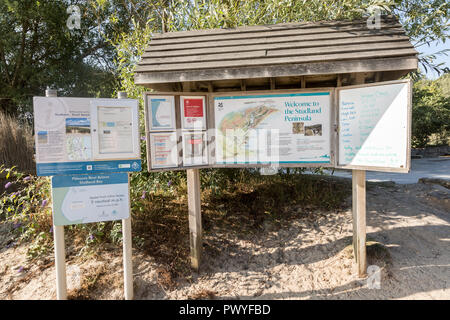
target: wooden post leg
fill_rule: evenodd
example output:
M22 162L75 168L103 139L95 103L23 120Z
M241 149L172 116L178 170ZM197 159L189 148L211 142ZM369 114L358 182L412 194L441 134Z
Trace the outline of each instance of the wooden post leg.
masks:
M187 179L188 201L189 220L190 240L190 251L191 265L195 270L199 270L202 247L202 235L201 212L201 205L200 192L201 194L200 184L199 169L187 169Z
M65 251L64 226L57 226L53 225L54 243L55 260L56 278L56 292L58 300L67 300L67 285L66 274Z
M122 219L122 224L123 246L123 255L124 277L124 292L125 300L132 300L134 296L133 287L133 276L132 253L132 243L131 220L131 212L130 217L126 219Z
M365 177L365 171L361 170L352 170L352 203L353 225L353 242L354 254L358 268L358 273L359 277L364 277L366 274L367 265L366 254L366 200Z

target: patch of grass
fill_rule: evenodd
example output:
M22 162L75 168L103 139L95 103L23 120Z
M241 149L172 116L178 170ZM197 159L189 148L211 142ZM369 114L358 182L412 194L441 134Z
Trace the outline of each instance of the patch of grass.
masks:
M34 145L31 126L25 121L21 121L0 111L0 165L7 167L17 166L23 172L31 173L35 172L35 166L33 157L34 153L33 147ZM3 192L2 187L0 187L0 194Z
M351 194L351 185L349 181L326 176L303 175L298 173L263 176L253 173L247 173L241 170L232 180L221 179L220 189L207 187L202 192L202 225L206 236L215 232L233 233L242 238L262 231L266 222L276 227L284 226L294 219L313 218L318 210L332 212L343 208L345 199ZM133 247L144 252L154 258L162 267L158 280L163 287L168 288L174 285L176 278L190 275L192 271L190 266L189 249L189 229L186 185L181 178L177 185L166 183L170 188L153 190L140 195L132 187L132 219ZM21 240L31 239L35 243L30 248L30 258L35 259L44 259L52 254L51 211L49 179L32 177L26 179L26 184L16 196L11 193L3 195L0 212L5 214L10 222L22 224L14 231ZM69 226L65 228L68 241L68 259L76 255L95 254L96 251L105 250L106 244L112 251L121 250L121 221L112 221ZM16 178L17 183L24 180L24 174L17 174ZM213 241L209 249L216 250L217 244ZM86 285L85 289L94 287L95 281L90 285ZM151 187L139 186L144 190ZM45 206L42 202L47 199Z
M202 289L196 292L191 295L189 295L187 299L190 300L212 300L216 298L217 292L205 289Z
M123 286L123 280L118 274L111 272L108 267L106 263L90 269L84 271L81 278L81 283L80 287L72 290L68 294L68 300L94 300L98 298L95 293L96 291L106 287L118 287Z
M167 268L159 268L156 270L157 274L157 280L158 284L164 288L165 290L169 290L174 288L176 285L172 273L167 270Z
M309 217L317 210L325 210L334 211L343 208L344 200L351 194L351 184L346 181L328 177L294 174L296 175L283 175L265 176L255 175L248 177L246 182L238 182L219 193L207 189L202 192L202 225L205 235L212 233L218 229L223 232L235 233L238 237L245 237L249 234L254 234L263 230L264 222L269 222L275 226L282 227L294 219ZM152 194L142 201L142 210L134 210L133 215L133 235L143 240L142 250L156 259L165 266L165 272L170 272L170 279L189 275L191 272L189 256L189 233L188 212L186 192L179 189L177 196L164 194Z
M348 182L327 177L304 175L279 175L275 176L261 176L251 181L237 185L234 190L226 191L220 196L206 193L202 200L202 211L204 215L203 224L206 231L218 227L239 233L252 233L257 232L263 227L265 222L269 222L278 227L282 227L291 220L311 215L314 211L321 210L335 211L343 208L345 199L351 194L351 187Z
M383 244L379 242L371 240L366 241L366 249L367 259L368 265L376 265L380 267L386 267L392 265L392 258L390 254L389 249Z

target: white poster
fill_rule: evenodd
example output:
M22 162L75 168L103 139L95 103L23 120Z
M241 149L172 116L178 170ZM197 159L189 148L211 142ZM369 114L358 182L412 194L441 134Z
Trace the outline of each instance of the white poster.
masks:
M150 133L150 143L151 165L151 169L178 167L177 133L175 132L169 132L165 133Z
M347 88L339 90L339 158L338 165L343 166L354 166L373 167L376 171L376 167L390 168L400 171L407 172L408 126L408 119L410 111L408 107L410 99L410 83L403 80L396 83L381 85L376 85L354 88Z
M207 141L207 137L206 132L184 132L182 140L183 144L183 166L208 165Z
M175 101L174 96L163 96L147 95L147 113L149 121L148 127L150 131L166 131L175 130L176 128Z
M91 101L91 110L92 118L91 125L93 136L93 150L95 159L115 159L139 157L140 153L139 127L138 110L138 105L137 100L125 99L96 99Z
M214 96L215 123L216 133L216 164L253 164L276 163L296 164L309 163L330 164L331 109L330 92L316 92L312 93L271 94L236 96Z
M102 106L98 106L98 140L99 154L133 153L133 117L132 108L126 107Z
M180 96L180 102L182 129L189 130L206 130L206 100L205 96Z

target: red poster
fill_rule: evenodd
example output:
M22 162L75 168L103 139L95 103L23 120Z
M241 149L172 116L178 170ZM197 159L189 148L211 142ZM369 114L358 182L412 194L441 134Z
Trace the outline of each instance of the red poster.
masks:
M203 99L196 99L190 98L184 100L184 116L187 117L203 117Z
M202 139L190 139L189 142L191 144L201 144L203 142Z

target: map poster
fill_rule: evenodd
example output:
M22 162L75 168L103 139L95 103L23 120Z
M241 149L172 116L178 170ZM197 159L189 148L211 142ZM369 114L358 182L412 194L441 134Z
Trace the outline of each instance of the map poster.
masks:
M183 145L183 166L208 165L207 140L206 132L200 132L185 132L182 139Z
M52 177L52 185L53 219L54 225L66 225L125 219L129 217L130 206L128 186L128 173L109 173L111 174L87 175L62 175Z
M98 141L93 138L98 129L92 116L91 102L100 99L78 98L34 97L33 102L36 155L36 168L38 176L110 172L122 172L139 171L141 167L139 138L137 132L137 118L133 115L133 142L126 137L126 141L122 141L125 137L122 132L129 132L129 120L121 127L114 127L109 115L103 112L101 118L105 124L102 128L104 135L100 135L102 152L107 152L100 157ZM125 147L125 151L130 151L132 146L134 152L126 153L110 153L112 144L108 137L120 135L119 144ZM119 133L115 129L124 130ZM135 102L137 111L137 100Z
M158 96L150 95L146 97L148 98L147 107L147 113L149 116L149 123L148 127L150 131L168 131L176 129L175 100L174 96Z
M206 100L204 96L181 96L180 99L181 116L182 122L182 128L188 130L206 130Z
M290 164L301 164L308 163L331 164L330 150L331 146L331 105L330 92L316 92L312 93L297 93L230 96L214 96L214 107L216 135L216 164L265 164L269 163Z
M150 133L150 143L151 165L151 169L166 168L173 168L178 167L177 135L176 132L169 132L165 133Z

